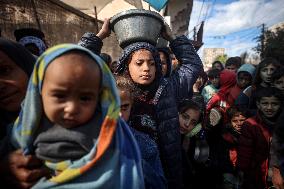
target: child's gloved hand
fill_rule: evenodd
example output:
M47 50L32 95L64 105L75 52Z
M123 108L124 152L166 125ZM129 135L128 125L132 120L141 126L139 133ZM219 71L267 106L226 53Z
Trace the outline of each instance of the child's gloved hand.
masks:
M220 121L222 117L221 113L216 108L212 108L210 111L209 116L210 125L212 126L216 126Z

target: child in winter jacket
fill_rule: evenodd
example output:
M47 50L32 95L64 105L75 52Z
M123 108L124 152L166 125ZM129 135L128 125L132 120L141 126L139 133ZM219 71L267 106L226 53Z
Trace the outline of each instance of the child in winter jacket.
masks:
M271 87L268 87L257 90L256 94L257 116L251 117L245 121L241 131L242 133L239 140L237 163L238 166L243 173L243 189L263 189L269 187L269 183L267 182L268 172L269 159L270 159L269 155L272 137L272 133L275 127L277 119L279 116L283 102L283 96L279 89Z

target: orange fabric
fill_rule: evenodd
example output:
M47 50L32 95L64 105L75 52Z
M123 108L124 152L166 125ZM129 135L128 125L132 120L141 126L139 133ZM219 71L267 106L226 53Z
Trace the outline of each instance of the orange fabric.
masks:
M107 116L102 125L99 137L98 138L97 151L95 156L92 161L85 166L80 169L82 173L86 171L94 165L102 156L107 149L110 144L111 143L116 129L116 125L117 121L113 119L112 119Z

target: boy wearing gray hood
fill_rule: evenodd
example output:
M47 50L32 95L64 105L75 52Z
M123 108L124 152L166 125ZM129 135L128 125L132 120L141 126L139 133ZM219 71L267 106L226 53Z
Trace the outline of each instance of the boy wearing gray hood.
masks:
M238 92L235 88L235 92L233 92L233 93L235 97L235 105L240 106L244 106L249 103L248 102L243 100L245 100L246 99L242 97L243 93L246 89L248 87L251 85L253 80L255 76L256 68L251 64L244 64L238 69L237 74L237 87L239 88ZM234 88L231 90L234 90L235 86Z

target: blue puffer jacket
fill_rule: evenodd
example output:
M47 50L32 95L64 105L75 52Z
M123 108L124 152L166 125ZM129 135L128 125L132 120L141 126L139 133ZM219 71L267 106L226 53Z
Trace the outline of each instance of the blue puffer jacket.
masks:
M171 49L181 64L171 76L167 78L163 78L157 92L159 97L155 109L158 124L159 144L161 158L164 170L168 183L168 188L176 188L174 189L182 188L182 165L181 140L179 130L178 110L177 106L180 101L185 98L190 98L192 95L192 87L203 69L202 63L194 48L187 37L181 36L172 41L170 44ZM93 49L95 54L98 52L98 48L94 49L94 47L98 47L98 45L94 44L99 39L93 34L86 34L79 44L87 48Z
M159 88L163 88L163 90L156 106L156 113L158 122L159 138L159 142L163 144L163 147L160 151L162 159L162 163L168 166L163 166L168 182L169 188L182 188L182 165L181 144L181 140L179 130L178 109L177 105L182 99L187 98L191 98L192 94L192 87L199 75L203 69L202 63L194 48L190 42L185 36L181 36L172 41L170 44L171 49L181 64L177 69L170 77L164 78Z

